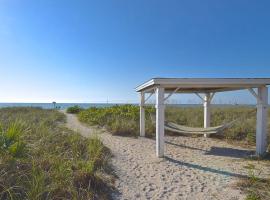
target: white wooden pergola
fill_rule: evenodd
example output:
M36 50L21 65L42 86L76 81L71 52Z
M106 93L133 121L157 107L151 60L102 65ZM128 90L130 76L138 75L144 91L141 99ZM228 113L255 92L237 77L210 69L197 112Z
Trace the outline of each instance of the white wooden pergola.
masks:
M164 123L165 101L174 94L179 93L194 93L202 100L204 107L204 127L206 128L210 126L210 113L211 101L217 92L233 91L238 90L247 90L257 99L257 110L256 133L256 154L259 156L265 155L267 148L267 119L268 97L268 90L267 85L270 85L270 78L154 78L135 88L140 94L140 136L145 137L145 109L144 107L146 103L155 92L156 96L156 154L159 158L164 156ZM146 98L147 93L150 95Z

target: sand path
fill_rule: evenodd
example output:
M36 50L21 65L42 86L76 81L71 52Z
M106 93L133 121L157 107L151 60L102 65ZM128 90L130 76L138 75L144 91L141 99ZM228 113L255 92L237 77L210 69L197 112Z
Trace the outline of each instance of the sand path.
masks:
M231 200L244 199L244 195L238 190L233 187L234 182L239 178L248 174L248 170L245 168L249 163L256 164L256 161L247 161L242 158L250 153L249 151L240 147L232 146L224 142L208 138L174 137L170 136L166 136L166 157L162 159L155 158L155 140L144 138L134 138L117 136L113 136L105 132L101 132L100 137L106 146L110 148L114 156L112 159L112 165L118 178L115 186L119 193L113 194L113 199L125 199L129 200L136 199L163 199L178 200L186 199L191 200L226 199ZM67 114L67 126L87 137L101 130L95 129L82 124L78 121L75 115ZM270 166L265 165L260 163L260 168L264 172L260 176L269 176L270 172Z

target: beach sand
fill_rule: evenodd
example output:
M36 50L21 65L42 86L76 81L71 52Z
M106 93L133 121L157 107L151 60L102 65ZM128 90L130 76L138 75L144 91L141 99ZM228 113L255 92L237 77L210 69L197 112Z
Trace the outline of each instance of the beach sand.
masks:
M113 154L112 163L115 173L118 177L115 182L116 191L113 195L113 199L125 199L129 200L134 199L166 199L175 200L180 199L195 200L222 199L229 200L244 199L245 195L234 185L239 178L248 176L248 170L245 166L252 164L256 165L256 173L263 172L259 175L263 177L269 176L270 172L270 166L262 162L258 166L256 161L242 159L251 153L249 150L239 147L233 146L222 141L210 138L206 138L200 137L196 138L180 136L166 136L165 158L160 159L155 156L155 140L146 138L133 138L129 137L113 136L105 131L84 125L79 122L75 115L67 114L67 126L87 137L97 132L103 132L99 135L106 146L110 148Z

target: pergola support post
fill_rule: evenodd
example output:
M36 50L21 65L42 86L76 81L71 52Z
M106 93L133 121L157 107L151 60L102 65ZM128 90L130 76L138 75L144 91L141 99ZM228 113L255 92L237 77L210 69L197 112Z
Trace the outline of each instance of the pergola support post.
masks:
M157 157L163 157L164 155L164 117L165 113L164 96L164 88L160 87L157 87L156 92L156 153Z
M258 88L257 101L257 113L256 132L256 153L258 156L262 156L266 153L267 147L267 117L268 97L268 88L265 86Z
M142 92L140 94L140 135L141 137L145 137L145 107L144 109L145 103L145 94L146 93Z
M204 99L204 128L206 128L210 127L211 113L210 115L211 110L210 112L211 97L210 93L206 93ZM204 133L204 137L207 137L206 133L205 135Z

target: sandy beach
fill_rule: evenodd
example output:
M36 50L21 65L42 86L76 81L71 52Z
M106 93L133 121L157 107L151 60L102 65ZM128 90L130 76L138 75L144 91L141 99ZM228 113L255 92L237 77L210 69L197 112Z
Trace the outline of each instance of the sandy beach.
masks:
M236 181L247 176L248 172L247 166L250 164L256 165L256 173L263 177L270 176L269 166L261 162L243 159L251 153L250 150L239 147L233 146L225 142L210 138L197 137L197 138L178 136L166 136L166 143L165 158L160 159L155 156L155 140L146 138L133 138L129 137L113 136L105 131L84 125L79 122L75 115L67 114L67 126L87 137L98 132L100 137L106 146L110 148L113 154L112 163L117 178L115 183L116 191L113 195L113 199L168 199L172 200L177 199L203 200L218 199L225 199L229 200L244 199L245 195L235 186Z

